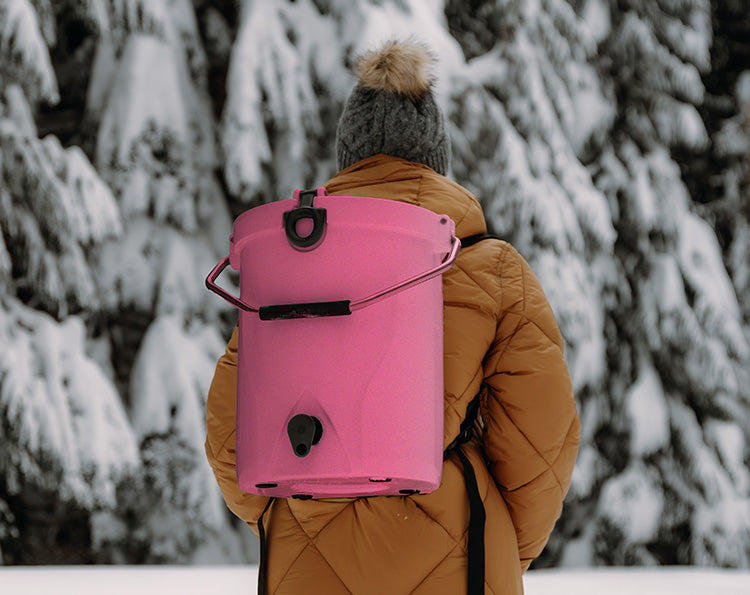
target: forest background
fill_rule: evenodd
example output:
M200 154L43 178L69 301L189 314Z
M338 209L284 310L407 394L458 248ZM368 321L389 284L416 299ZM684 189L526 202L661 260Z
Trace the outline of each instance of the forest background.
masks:
M743 0L0 0L0 564L245 562L256 559L256 540L225 508L203 453L205 398L216 362L236 321L236 313L203 288L205 274L227 252L232 220L246 209L322 183L334 173L333 142L337 118L353 83L350 67L359 53L391 37L415 36L431 45L438 57L436 89L454 146L451 176L479 197L493 231L513 243L531 264L546 291L561 327L583 427L579 458L564 513L537 567L681 564L749 568L750 558L750 18Z

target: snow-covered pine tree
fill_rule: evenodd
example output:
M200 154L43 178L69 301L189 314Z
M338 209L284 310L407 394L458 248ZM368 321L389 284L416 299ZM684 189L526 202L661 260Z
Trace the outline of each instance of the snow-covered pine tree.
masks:
M520 248L539 275L561 323L583 423L582 445L569 503L542 563L689 563L745 566L749 564L748 475L745 464L750 430L746 371L750 355L735 292L721 260L714 230L698 215L672 155L682 147L705 151L708 136L696 109L704 98L700 74L708 68L711 33L708 2L548 2L471 2L471 12L463 12L464 3L448 2L445 11L454 34L462 43L474 82L456 103L456 172L462 182L477 190L496 229Z
M750 326L750 68L741 72L734 85L734 95L738 112L725 120L716 136L715 151L717 155L726 165L722 170L720 187L724 189L724 201L712 209L720 235L727 265L739 298L746 328Z
M224 176L230 196L243 209L269 201L290 198L294 189L321 183L335 171L333 144L336 123L350 79L343 66L354 38L354 24L362 21L360 3L317 2L311 2L258 2L243 0L240 4L237 38L232 47L227 76L227 95L220 126L221 142L224 154Z
M138 466L136 443L119 397L95 353L101 345L88 339L84 321L98 312L100 303L94 275L85 255L94 246L122 232L122 222L112 195L83 153L75 147L64 149L54 136L39 139L33 115L40 104L59 101L56 77L52 68L48 48L55 40L54 16L48 3L33 5L25 0L13 0L0 4L0 289L0 538L0 556L4 563L89 561L87 511L115 505L116 484L131 475Z
M611 313L615 326L639 335L625 342L615 359L622 374L612 374L608 382L611 395L630 378L634 381L613 413L625 420L630 449L621 469L602 488L595 548L597 558L609 563L683 563L750 567L750 474L746 466L750 436L750 351L736 292L722 259L716 228L700 216L699 197L690 198L676 161L684 151L709 151L708 135L697 109L703 102L705 90L700 74L709 70L712 39L711 6L707 1L674 2L660 1L611 6L611 32L601 46L598 66L613 82L619 116L610 134L610 148L603 144L600 158L590 164L597 185L604 190L617 213L618 242L615 250L631 294L625 308L618 308ZM651 502L652 515L637 534L627 530L630 512L639 511L643 500Z
M616 230L606 194L594 184L581 159L593 141L606 138L616 116L611 95L592 64L600 41L606 34L605 23L592 17L588 22L565 1L523 2L475 1L467 12L462 2L446 2L446 14L453 35L460 43L468 62L463 82L453 90L454 171L458 180L477 194L496 233L514 244L534 268L553 307L566 343L566 353L583 423L583 445L591 440L593 414L608 416L608 351L616 337L607 337L607 308L618 305L615 254ZM560 547L570 541L570 531L583 531L597 502L595 470L604 471L595 445L588 453L584 445L572 493L583 492L581 500L571 499L541 564L560 562Z
M126 504L118 514L97 516L93 540L107 556L146 561L191 561L201 547L213 542L220 557L241 557L232 538L222 547L223 534L231 538L230 521L203 453L205 399L217 357L223 350L224 338L217 328L217 311L221 304L211 299L201 280L226 248L231 221L215 172L218 165L213 108L207 93L208 75L207 57L191 2L125 0L108 4L102 19L87 92L85 120L92 126L94 163L111 187L124 221L124 232L118 240L101 245L93 257L102 298L102 317L120 365L116 368L118 384L127 404L133 429L139 444L143 473L135 484L122 486L120 494ZM155 475L174 466L181 470L155 480ZM149 504L137 497L143 491Z
M748 228L750 218L750 42L750 21L744 3L736 0L713 3L712 14L715 34L711 54L711 69L703 74L706 96L699 109L709 133L711 144L709 151L697 152L685 151L679 160L684 178L702 216L710 222L717 233L726 265L737 292L746 325L750 323L750 232Z
M126 561L186 561L222 534L230 536L220 557L243 556L227 526L230 521L203 455L202 413L213 366L225 343L217 329L217 305L202 288L202 277L225 249L230 220L215 178L215 125L206 91L206 63L191 3L81 0L56 3L15 0L0 6L0 206L2 238L0 254L0 334L4 348L0 350L0 544L5 562ZM88 149L88 156L74 143L66 149L52 133L40 140L37 120L48 131ZM174 466L181 470L153 482L154 474ZM165 352L174 358L165 371ZM133 488L144 487L143 501Z
M567 344L568 359L577 393L602 381L606 374L602 298L603 289L612 281L610 263L615 237L606 197L592 184L589 174L576 156L590 137L602 136L613 119L612 109L588 60L597 42L566 1L536 3L522 2L477 2L472 11L464 11L463 3L447 3L446 11L453 34L461 43L469 63L464 75L451 90L455 176L481 199L493 230L513 243L531 263L551 299Z

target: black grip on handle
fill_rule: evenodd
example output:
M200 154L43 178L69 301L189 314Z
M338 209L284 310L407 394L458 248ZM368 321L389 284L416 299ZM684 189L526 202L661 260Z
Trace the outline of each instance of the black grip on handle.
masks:
M350 305L350 300L340 300L336 301L272 305L259 307L259 316L261 320L272 320L327 317L349 315L351 314Z

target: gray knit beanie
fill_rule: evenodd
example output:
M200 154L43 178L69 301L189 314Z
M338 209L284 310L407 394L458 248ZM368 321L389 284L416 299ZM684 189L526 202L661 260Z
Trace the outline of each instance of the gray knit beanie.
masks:
M444 176L449 166L451 149L450 140L446 134L443 115L433 96L432 89L433 79L430 71L434 60L426 46L412 40L387 42L379 49L364 54L357 62L358 82L346 102L336 133L336 149L337 165L340 170L375 154L382 153L427 165Z

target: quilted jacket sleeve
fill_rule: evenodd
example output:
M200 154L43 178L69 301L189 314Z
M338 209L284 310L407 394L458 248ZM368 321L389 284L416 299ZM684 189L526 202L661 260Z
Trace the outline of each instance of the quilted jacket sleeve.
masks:
M577 452L580 430L570 378L563 356L563 342L553 314L541 287L527 263L513 247L506 243L499 259L496 294L500 307L500 313L495 340L484 361L486 397L482 404L482 416L485 425L484 448L490 470L507 504L516 530L521 566L524 571L542 551L561 512L563 501L568 489Z
M208 396L206 422L207 436L205 443L206 454L227 505L237 516L249 524L257 535L257 521L267 501L266 497L248 494L239 490L236 472L235 453L236 388L237 378L237 353L238 331L236 328L224 353L219 359Z

